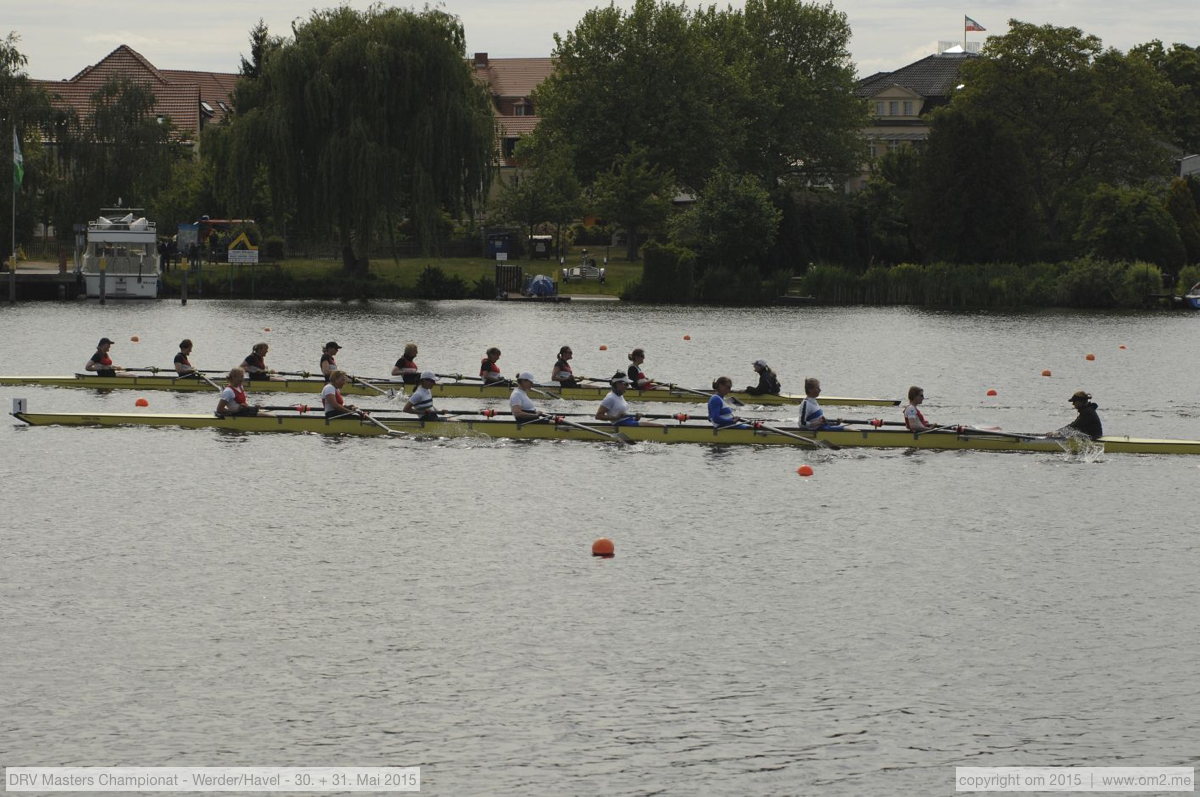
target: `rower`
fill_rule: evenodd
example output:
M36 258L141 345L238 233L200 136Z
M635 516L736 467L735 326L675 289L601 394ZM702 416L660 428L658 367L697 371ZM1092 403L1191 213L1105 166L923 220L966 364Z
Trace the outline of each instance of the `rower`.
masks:
M191 365L189 357L194 345L190 339L183 339L179 345L179 352L175 355L173 363L177 374L182 375L196 375L196 369Z
M419 347L414 343L408 343L405 347L402 355L396 362L391 372L393 376L400 376L405 384L418 384L420 372L415 360Z
M254 345L251 353L247 355L240 367L244 372L247 378L252 381L269 379L272 372L266 367L265 356L269 349L267 342L259 342Z
M636 348L627 356L631 363L627 370L628 377L631 383L636 389L643 390L670 389L665 386L659 386L648 379L642 369L642 364L645 358L644 350L640 348Z
M328 382L320 392L326 419L336 418L356 414L357 410L356 405L346 404L340 391L349 379L346 372L336 368L328 377Z
M573 358L573 352L569 346L562 346L559 351L557 360L553 368L551 380L559 383L560 387L567 388L572 388L580 386L574 375L569 361Z
M909 404L903 408L903 415L904 423L907 429L914 432L923 432L934 428L923 415L918 406L924 402L924 392L922 388L917 386L911 386L908 391Z
M102 337L97 344L97 349L85 365L85 370L92 372L101 377L116 377L117 367L113 363L109 353L114 341L106 337Z
M732 391L732 379L726 376L720 376L713 383L714 394L710 397L707 403L708 418L715 428L726 428L745 429L750 427L733 414L733 408L726 402L726 396Z
M422 421L438 421L442 419L433 405L432 388L438 381L437 376L431 371L424 371L419 378L419 386L415 389L403 408L403 412L415 414L419 416Z
M611 391L602 401L595 415L596 420L609 422L616 426L660 426L661 424L642 421L639 415L630 415L628 409L628 404L624 396L625 390L632 384L632 380L625 376L616 376L611 381Z
M336 355L341 347L334 341L330 341L325 344L320 360L319 366L326 383L330 383L332 373L337 370Z
M538 419L542 414L537 408L529 397L527 393L534 385L534 376L529 372L521 372L517 377L517 385L512 391L510 398L510 405L512 417L519 422L526 422Z
M818 379L810 377L805 379L805 389L806 397L801 403L799 413L799 428L814 431L839 431L845 428L826 419L817 399L821 392L821 386Z
M1098 405L1091 401L1092 395L1082 390L1078 390L1070 397L1069 401L1078 413L1076 419L1066 426L1049 434L1048 436L1059 437L1066 437L1074 433L1083 434L1094 440L1103 436L1103 427L1097 411Z
M781 392L781 385L775 372L770 368L765 360L759 359L753 362L752 367L759 376L758 386L747 386L744 392L753 395L763 395L767 394L776 395Z
M497 362L501 355L501 350L495 346L487 349L485 358L481 361L480 372L480 377L485 385L503 383L508 383L501 375Z
M221 391L215 414L219 417L268 415L266 411L261 411L259 407L250 405L243 386L245 374L244 370L239 367L232 368L227 377L228 385Z

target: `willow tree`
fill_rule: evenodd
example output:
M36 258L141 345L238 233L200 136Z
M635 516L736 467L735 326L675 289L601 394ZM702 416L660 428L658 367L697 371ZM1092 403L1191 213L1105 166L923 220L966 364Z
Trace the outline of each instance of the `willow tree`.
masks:
M317 11L305 22L293 24L293 39L284 42L262 62L256 98L262 118L236 135L253 137L265 150L272 195L293 202L296 221L310 234L336 234L347 270L366 271L365 246L381 225L407 220L425 252L434 245L439 214L470 212L490 181L494 136L490 99L484 87L475 81L466 60L464 32L456 17L428 8L421 12L375 6L362 12L346 7Z

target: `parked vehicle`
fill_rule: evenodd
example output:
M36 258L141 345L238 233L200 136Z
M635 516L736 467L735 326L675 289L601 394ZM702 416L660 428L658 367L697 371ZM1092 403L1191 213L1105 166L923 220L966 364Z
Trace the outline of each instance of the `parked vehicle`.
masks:
M583 249L579 266L561 268L562 279L564 283L594 279L603 285L606 281L606 268L598 266L595 258L589 256L588 250Z

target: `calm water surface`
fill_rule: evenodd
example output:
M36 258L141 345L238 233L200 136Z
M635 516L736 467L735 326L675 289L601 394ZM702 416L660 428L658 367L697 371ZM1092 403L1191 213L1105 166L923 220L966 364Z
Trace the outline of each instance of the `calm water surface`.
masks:
M289 765L420 766L426 794L949 794L955 765L1195 766L1200 731L1198 462L1189 457L801 450L469 440L347 439L160 429L30 428L0 422L4 511L0 540L0 763L11 765ZM722 372L747 385L756 357L774 364L790 392L814 374L829 394L900 397L911 383L926 387L928 418L1046 432L1073 417L1066 398L1079 387L1094 393L1110 433L1200 438L1199 314L961 315L890 309L663 310L617 305L515 307L497 303L345 304L193 302L0 306L0 373L51 374L79 371L101 334L117 339L113 357L121 366L168 366L179 338L192 337L198 367L229 368L259 339L271 343L271 367L314 371L325 340L342 343L339 362L356 374L386 374L407 340L419 343L421 365L473 374L488 345L503 348L502 370L547 375L559 345L573 345L578 373L610 375L635 345L645 347L651 377L700 386ZM132 411L136 393L0 387L3 408L18 394L34 409ZM147 393L151 411L208 411L215 396ZM898 410L830 408L829 415L899 418ZM615 560L589 557L597 536L615 539ZM793 408L761 413L789 421Z

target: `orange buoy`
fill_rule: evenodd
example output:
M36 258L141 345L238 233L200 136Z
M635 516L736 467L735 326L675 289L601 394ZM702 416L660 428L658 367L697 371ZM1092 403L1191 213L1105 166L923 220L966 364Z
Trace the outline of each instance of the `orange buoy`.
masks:
M138 398L135 402L135 406L140 407L148 407L149 403L147 399L143 398Z
M689 341L691 340L691 336L689 335L684 335L682 340Z
M607 558L612 558L615 554L615 546L611 539L605 538L599 538L593 542L592 549L592 555Z
M796 472L803 477L807 477L812 476L814 472L812 467L806 464L798 467Z
M131 342L135 342L136 343L140 341L140 337L136 335L132 335L130 339Z
M600 345L599 348L600 351L605 351L609 348L605 345Z
M1050 369L1045 369L1040 373L1044 377L1051 377L1052 373Z
M263 328L263 331L266 332L270 332L271 330L271 328L267 327L268 328Z
M1096 359L1094 354L1090 353L1085 356L1085 360L1089 361L1093 361Z
M1121 350L1126 350L1127 348L1127 346L1123 344L1122 344L1117 347Z
M994 389L989 389L986 394L988 396L997 396L998 392Z

